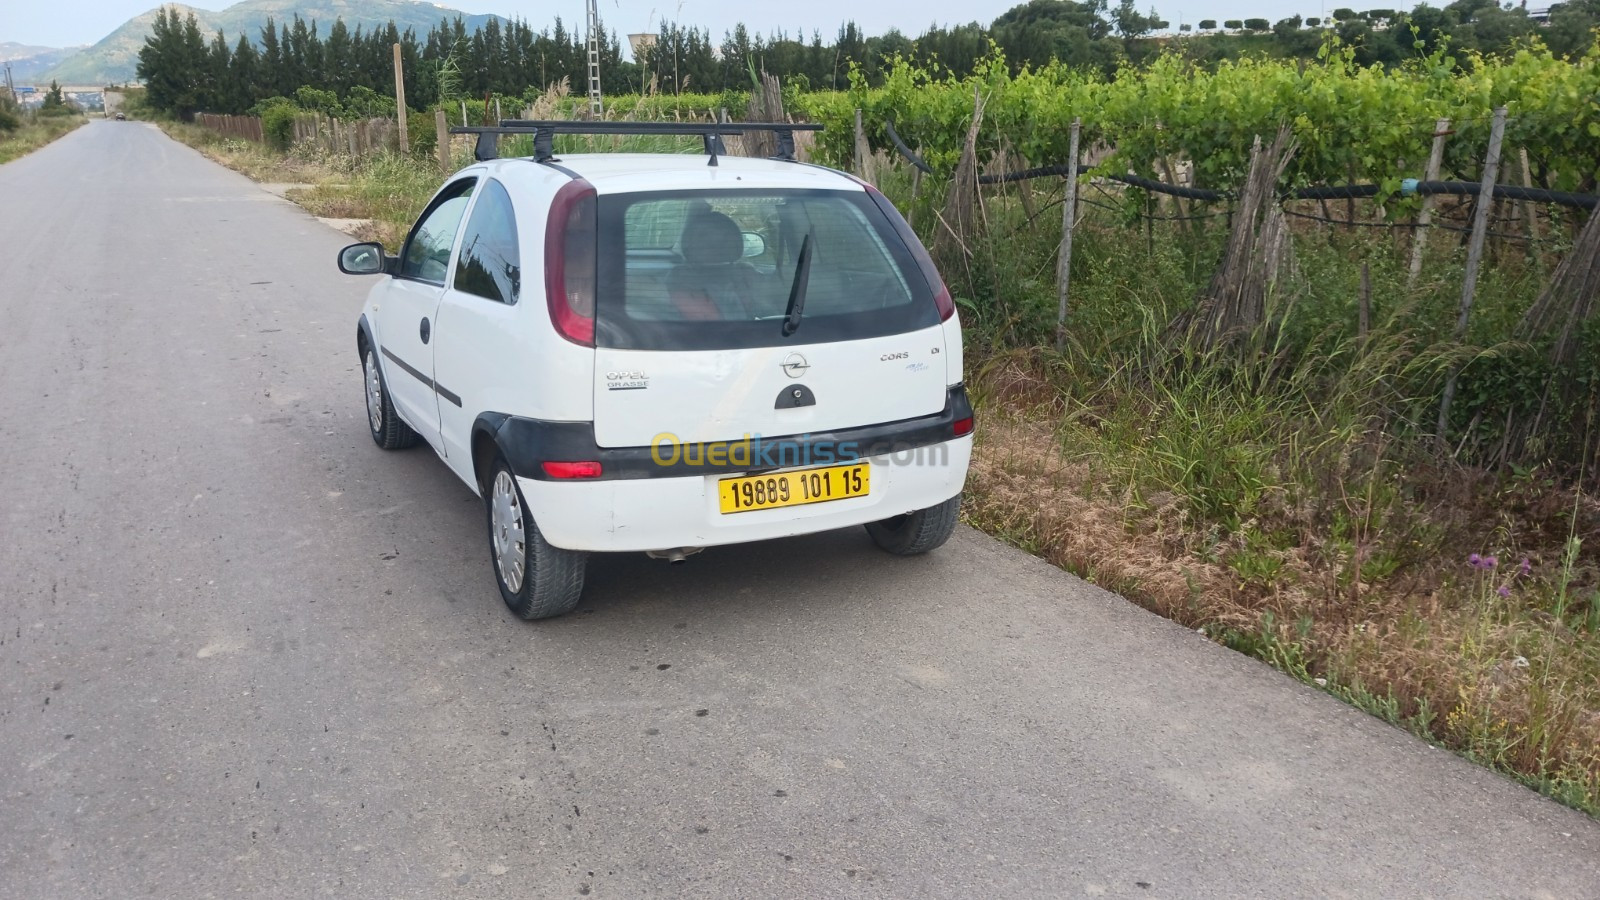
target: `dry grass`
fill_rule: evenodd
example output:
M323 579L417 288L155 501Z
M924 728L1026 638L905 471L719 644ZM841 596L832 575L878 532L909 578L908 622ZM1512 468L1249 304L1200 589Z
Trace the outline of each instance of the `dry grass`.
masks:
M209 158L260 182L298 185L284 195L318 217L367 220L353 232L359 240L375 240L396 250L416 217L443 180L435 157L420 159L382 152L359 158L327 153L307 145L285 154L256 143L228 138L194 125L162 123L168 134L198 150ZM471 158L470 137L459 137L452 145L453 162L464 167Z
M86 123L87 119L81 115L54 117L36 117L28 120L19 128L11 132L0 132L0 165L13 160L44 146Z
M1395 723L1591 812L1600 811L1600 582L1593 557L1580 552L1581 538L1600 532L1600 504L1550 484L1518 484L1457 472L1409 472L1418 500L1393 500L1377 519L1425 524L1429 536L1414 561L1391 569L1362 566L1392 552L1388 534L1371 534L1353 548L1336 523L1346 521L1288 501L1290 485L1272 485L1250 520L1229 531L1196 514L1192 497L1146 472L1130 472L1121 447L1099 435L1092 412L1071 401L1036 354L1004 354L974 376L972 388L981 401L981 425L967 492L967 516L973 524L1128 597L1141 605L1325 688ZM1467 554L1491 555L1499 548L1495 569L1473 568ZM1335 481L1359 486L1347 473Z

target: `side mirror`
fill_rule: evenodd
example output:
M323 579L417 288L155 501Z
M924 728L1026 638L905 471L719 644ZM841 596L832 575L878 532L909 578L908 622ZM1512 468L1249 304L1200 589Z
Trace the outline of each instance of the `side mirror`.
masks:
M338 258L339 270L345 274L362 275L383 274L388 271L389 265L382 245L375 242L365 242L347 246L340 251Z
M747 259L762 256L766 251L766 242L760 234L745 231L742 235L743 246L742 251L742 258Z

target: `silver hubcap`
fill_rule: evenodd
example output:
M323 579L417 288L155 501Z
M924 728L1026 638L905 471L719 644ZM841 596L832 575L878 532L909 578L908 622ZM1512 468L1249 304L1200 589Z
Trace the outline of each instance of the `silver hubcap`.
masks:
M491 537L498 570L507 589L514 594L520 591L525 573L526 553L524 518L516 487L511 474L502 470L496 474L490 499L491 521Z
M365 358L365 371L366 397L369 414L369 420L371 428L375 433L383 430L382 410L382 385L374 353L369 349Z

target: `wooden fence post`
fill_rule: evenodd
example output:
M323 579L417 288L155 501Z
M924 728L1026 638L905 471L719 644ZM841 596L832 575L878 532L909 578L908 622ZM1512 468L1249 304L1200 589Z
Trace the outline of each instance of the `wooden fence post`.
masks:
M402 58L402 49L400 43L394 43L393 48L393 56L396 104L397 110L396 114L398 133L398 151L402 154L409 152L407 113Z
M450 174L450 138L445 111L441 108L436 111L435 120L438 158L442 174L446 175Z
M1358 339L1364 345L1369 334L1371 314L1371 296L1370 265L1368 261L1363 261L1361 270L1358 315Z
M1408 279L1408 288L1413 285L1420 273L1424 250L1431 221L1433 200L1431 194L1423 196L1421 209L1417 219L1417 231L1413 242ZM1424 181L1434 181L1438 179L1445 139L1451 122L1448 118L1439 118L1436 123L1430 155L1424 175Z
M1479 266L1485 241L1490 208L1493 202L1508 108L1502 106L1495 109L1480 188L1476 201L1460 304L1454 336L1457 343L1465 339L1474 298ZM1445 438L1449 413L1456 391L1459 371L1458 367L1453 369L1446 382L1438 419L1437 435L1442 447Z
M1522 204L1524 214L1527 224L1527 231L1530 241L1536 243L1541 239L1540 231L1538 226L1536 205L1532 201L1524 200ZM1520 161L1523 186L1532 190L1533 186L1529 157L1526 147L1521 147L1520 152ZM1530 245L1530 252L1537 258L1542 260L1542 255L1537 253L1537 247Z
M856 175L866 181L872 182L870 152L862 121L862 109L856 108L854 114L854 151Z
M1076 208L1081 118L1075 117L1070 127L1069 140L1069 173L1066 188L1066 194L1063 207L1063 231L1057 262L1058 296L1058 319L1056 329L1056 348L1059 353L1064 349L1072 248L1072 238L1076 220Z

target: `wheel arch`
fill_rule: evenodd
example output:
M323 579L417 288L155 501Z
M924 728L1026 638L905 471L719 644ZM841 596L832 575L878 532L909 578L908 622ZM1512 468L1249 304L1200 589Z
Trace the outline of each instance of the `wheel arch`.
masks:
M357 339L356 348L359 356L364 354L366 348L370 347L375 349L378 345L372 334L372 328L364 312L358 319Z
M494 412L483 412L477 417L472 427L470 444L473 476L481 496L487 489L486 481L495 458L502 452L499 437L500 429L510 417L506 414Z

